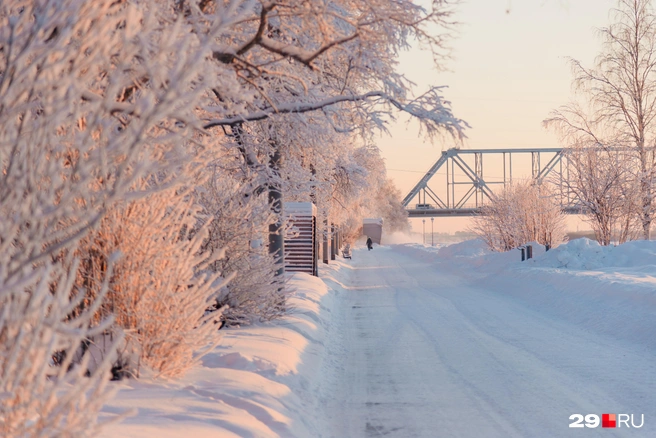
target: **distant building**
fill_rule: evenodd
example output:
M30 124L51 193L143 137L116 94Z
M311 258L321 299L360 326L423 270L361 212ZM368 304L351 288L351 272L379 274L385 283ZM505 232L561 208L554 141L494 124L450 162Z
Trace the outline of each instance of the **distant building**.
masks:
M367 218L363 220L363 234L366 236L371 238L374 243L381 244L382 235L383 219L381 218Z

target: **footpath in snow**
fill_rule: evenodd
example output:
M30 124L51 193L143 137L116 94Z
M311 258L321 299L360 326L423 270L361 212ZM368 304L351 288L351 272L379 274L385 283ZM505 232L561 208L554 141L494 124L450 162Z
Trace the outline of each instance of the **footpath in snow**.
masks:
M322 266L321 279L296 273L289 284L295 288L290 315L275 323L225 330L221 345L181 380L165 382L143 379L118 383L122 391L104 410L105 420L128 408L138 408L136 415L106 429L103 436L158 437L430 437L656 437L656 242L636 242L606 249L582 238L545 253L538 249L534 261L519 262L519 252L489 253L478 240L434 249L420 245L397 245L355 250L351 259ZM631 414L639 429L623 423L614 428L591 427L569 428L573 414L596 415L601 420L602 414Z

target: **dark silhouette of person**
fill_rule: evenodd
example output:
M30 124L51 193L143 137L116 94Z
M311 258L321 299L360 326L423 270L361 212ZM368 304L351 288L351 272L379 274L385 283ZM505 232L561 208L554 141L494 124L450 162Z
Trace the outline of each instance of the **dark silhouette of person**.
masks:
M366 243L366 244L368 248L368 250L371 250L373 247L373 242L371 238L369 237L368 236Z

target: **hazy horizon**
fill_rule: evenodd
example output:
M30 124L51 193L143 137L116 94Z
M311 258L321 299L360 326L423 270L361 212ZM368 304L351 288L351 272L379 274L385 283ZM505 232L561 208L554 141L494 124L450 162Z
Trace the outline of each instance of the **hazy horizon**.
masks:
M543 1L469 0L457 6L456 20L461 23L451 44L453 59L443 64L449 71L439 73L430 68L430 55L416 47L400 56L400 68L417 86L417 91L425 90L428 85L447 85L444 95L450 101L455 115L471 124L462 148L482 148L561 147L557 135L542 128L542 122L552 110L568 102L572 96L570 67L566 58L575 58L590 66L602 47L593 29L608 25L608 13L615 4L612 0ZM388 173L404 196L438 158L442 151L457 145L453 140L445 138L431 142L419 136L418 124L402 116L390 129L390 135L382 135L377 143L386 162ZM469 222L468 218L436 218L435 226L442 231L465 230ZM570 218L570 228L582 227L581 221ZM412 219L414 231L421 231L421 221ZM485 174L494 177L494 169L487 165ZM503 175L499 167L497 177Z

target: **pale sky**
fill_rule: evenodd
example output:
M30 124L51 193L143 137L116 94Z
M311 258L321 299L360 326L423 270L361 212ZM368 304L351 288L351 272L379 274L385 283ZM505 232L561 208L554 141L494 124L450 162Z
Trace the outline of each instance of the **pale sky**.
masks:
M460 22L459 33L452 42L453 60L447 63L448 72L439 73L430 68L430 54L416 49L401 55L401 70L418 85L417 90L426 89L428 84L449 86L444 95L451 101L454 114L471 124L463 148L562 147L555 135L542 127L542 121L554 109L572 99L571 73L567 58L571 57L591 66L602 45L594 30L609 23L609 10L617 3L612 0L467 0L458 6L456 19ZM391 136L382 136L378 143L387 164L388 173L405 196L445 149L456 145L450 140L431 143L418 136L418 125L403 119L391 127ZM435 231L454 231L466 228L468 220L436 218ZM412 224L415 230L421 231L421 221Z

